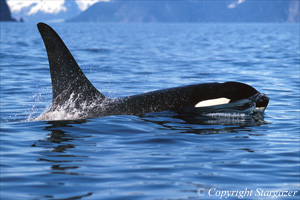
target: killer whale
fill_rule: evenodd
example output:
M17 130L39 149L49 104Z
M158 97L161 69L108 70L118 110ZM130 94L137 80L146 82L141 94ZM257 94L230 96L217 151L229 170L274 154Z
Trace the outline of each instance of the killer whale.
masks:
M67 47L57 33L51 27L44 23L38 23L37 26L45 45L49 63L52 85L52 105L49 111L39 116L37 120L82 119L99 117L113 115L142 115L149 113L167 111L172 111L178 113L186 112L199 113L212 112L213 110L222 111L227 111L233 109L236 111L243 110L249 110L250 113L254 110L263 110L268 106L269 98L264 94L259 93L256 89L244 83L236 82L214 83L206 83L183 86L159 90L141 94L118 98L110 98L105 96L95 88L82 71ZM54 117L56 113L60 113L60 117Z

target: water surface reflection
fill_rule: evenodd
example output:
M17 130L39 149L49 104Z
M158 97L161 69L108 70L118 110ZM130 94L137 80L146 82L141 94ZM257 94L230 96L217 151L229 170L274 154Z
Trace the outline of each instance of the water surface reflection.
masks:
M198 189L191 185L205 184L213 175L208 174L222 173L223 165L242 165L245 161L244 157L232 161L224 160L224 156L233 150L238 152L242 155L246 153L252 153L258 151L248 143L252 141L251 136L254 128L266 123L261 116L252 116L226 119L189 116L180 116L173 113L162 113L142 117L130 116L113 116L87 120L65 121L53 121L47 122L43 129L47 134L44 140L39 140L31 146L45 149L39 152L38 162L43 163L43 167L48 168L44 180L47 187L53 187L54 194L44 195L53 199L80 199L86 197L99 197L102 191L107 196L114 196L109 191L115 190L115 185L119 186L120 193L127 195L128 189L133 192L137 190L142 196L148 193L149 182L153 186L162 185L173 189L175 180L171 174L197 174L192 183L184 183L193 191ZM156 174L161 172L163 170L167 179L158 178ZM226 174L226 178L230 179L231 175ZM92 187L91 183L98 183ZM64 192L71 189L73 192ZM208 188L212 183L207 183Z

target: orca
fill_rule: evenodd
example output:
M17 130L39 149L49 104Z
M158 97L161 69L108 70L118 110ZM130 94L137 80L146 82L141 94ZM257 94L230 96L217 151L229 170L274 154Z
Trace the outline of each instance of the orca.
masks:
M264 111L268 104L269 98L252 87L246 84L238 82L210 83L206 83L183 86L159 90L136 95L129 96L118 98L110 98L105 96L96 89L81 70L74 58L58 34L48 25L44 23L38 23L37 26L45 45L49 62L53 94L52 105L49 111L42 114L36 119L41 120L54 120L77 119L83 119L100 117L112 115L135 115L140 116L149 113L168 111L179 113L189 112L194 113L217 112L247 111L251 112L258 110Z

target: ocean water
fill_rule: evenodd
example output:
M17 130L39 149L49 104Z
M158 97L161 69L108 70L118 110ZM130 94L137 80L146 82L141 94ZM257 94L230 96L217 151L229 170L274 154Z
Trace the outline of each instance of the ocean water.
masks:
M0 63L1 67L1 125L0 200L27 199L184 199L300 199L300 143L299 139L300 123L300 57L299 24L101 24L57 23L50 24L63 39L86 75L100 92L110 97L120 97L165 88L198 83L236 81L247 83L270 97L269 105L264 114L258 118L251 116L225 116L203 121L196 118L181 118L174 114L166 112L141 116L111 116L93 119L66 121L32 121L51 106L52 95L51 82L47 57L44 45L35 24L21 23L1 23Z

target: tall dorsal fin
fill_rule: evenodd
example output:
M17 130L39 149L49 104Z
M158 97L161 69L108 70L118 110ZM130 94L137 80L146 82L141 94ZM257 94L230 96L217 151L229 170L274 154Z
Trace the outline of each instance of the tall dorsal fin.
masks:
M70 52L62 40L58 35L51 27L46 24L42 23L38 23L37 27L41 35L45 45L48 57L52 82L53 97L52 104L52 109L55 109L58 105L62 105L70 99L71 95L77 100L76 104L78 105L85 101L91 101L96 99L101 101L106 97L98 91L91 83L84 74L80 68Z

